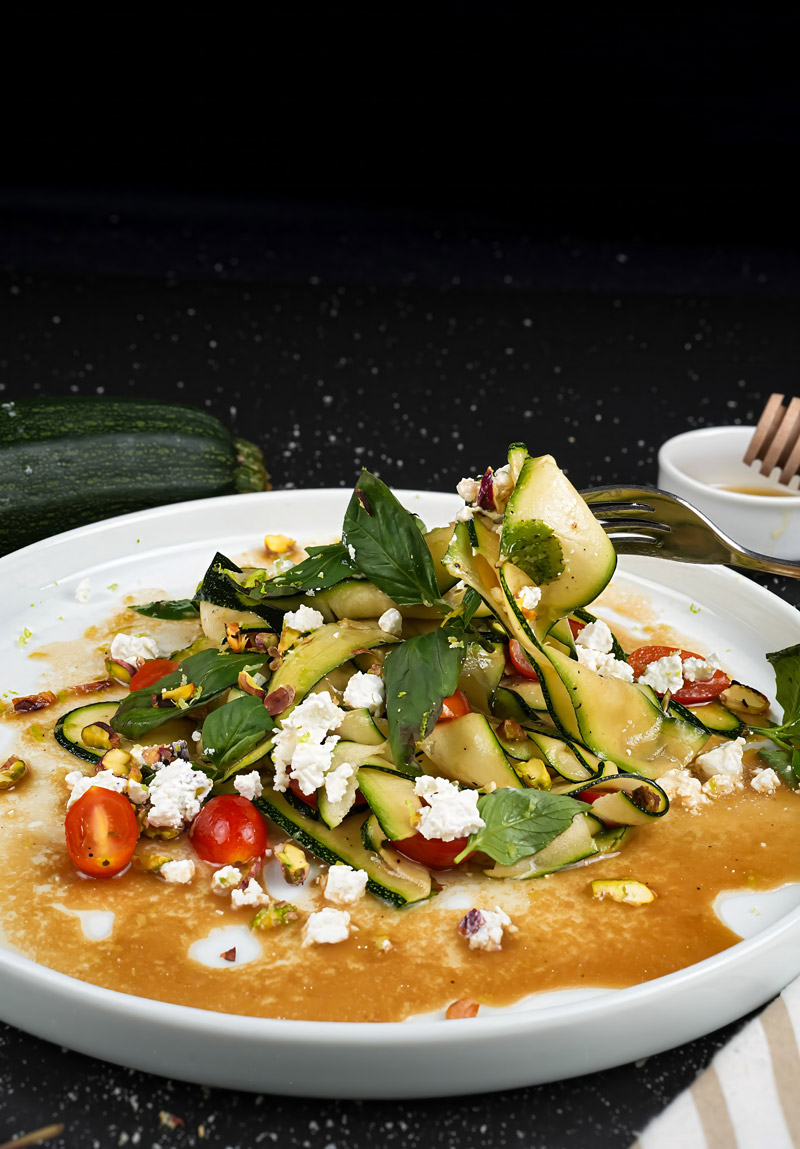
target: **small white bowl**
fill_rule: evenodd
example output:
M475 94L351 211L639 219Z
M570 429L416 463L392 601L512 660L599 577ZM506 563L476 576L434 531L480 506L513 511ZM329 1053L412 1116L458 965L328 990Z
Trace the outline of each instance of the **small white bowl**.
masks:
M659 452L659 488L683 498L698 508L735 541L752 550L777 558L800 559L800 492L782 486L761 475L755 467L745 466L743 458L754 431L753 427L727 426L697 429L678 435L663 444ZM765 492L760 494L727 489L732 487Z

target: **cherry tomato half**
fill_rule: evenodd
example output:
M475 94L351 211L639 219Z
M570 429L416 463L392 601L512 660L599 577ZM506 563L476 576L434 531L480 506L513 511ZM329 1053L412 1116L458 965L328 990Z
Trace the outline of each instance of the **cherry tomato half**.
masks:
M69 808L65 821L65 833L68 852L75 867L86 876L109 878L121 872L130 863L138 838L138 828L135 813L129 800L121 793L98 786L93 786Z
M509 643L508 652L510 661L515 672L534 681L538 681L538 674L531 664L522 646L517 640L511 639Z
M147 661L133 676L129 685L131 691L145 689L154 685L158 681L179 668L179 662L167 659L153 659Z
M591 805L601 798L613 792L609 790L596 790L592 791L586 791L573 795L577 799ZM617 822L605 821L606 828L614 828L618 826Z
M417 861L433 869L445 869L453 866L455 857L464 849L468 841L467 836L447 842L437 839L427 839L420 833L416 833L411 837L390 843L396 850L412 860Z
M587 624L584 622L573 618L569 618L568 621L572 634L574 640L580 632Z
M205 804L191 825L189 834L193 847L200 858L209 863L221 865L231 865L250 862L264 855L269 845L264 820L250 801L240 795L224 795L213 798Z
M456 690L454 694L442 700L443 704L442 711L439 721L447 721L461 717L471 712L471 707L465 694L461 690Z
M316 809L318 806L318 801L316 792L309 794L305 794L300 787L299 783L295 779L290 779L288 784L289 788L294 795L309 806Z
M685 682L683 686L672 694L673 700L686 705L700 704L712 700L731 685L731 680L722 670L716 670L713 676L705 681ZM690 651L672 647L655 645L637 648L629 656L628 660L636 679L640 677L650 663L668 655L679 653L682 660L703 657Z

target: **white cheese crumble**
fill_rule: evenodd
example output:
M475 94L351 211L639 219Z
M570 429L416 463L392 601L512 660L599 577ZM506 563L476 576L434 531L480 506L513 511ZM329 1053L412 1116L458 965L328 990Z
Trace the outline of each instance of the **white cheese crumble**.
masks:
M776 792L780 787L781 783L778 774L771 768L764 768L756 771L753 776L750 782L751 788L760 793L771 794Z
M537 608L540 602L542 595L541 587L532 586L524 586L515 597L515 601L523 612L534 612Z
M254 770L246 774L239 774L234 777L234 787L241 796L251 801L261 796L263 787L258 771Z
M596 651L605 654L611 653L613 649L613 637L609 627L603 620L599 620L589 623L580 630L575 639L576 646Z
M202 802L211 789L212 782L204 773L195 770L183 759L179 758L157 770L149 785L149 797L150 807L145 822L150 827L181 829L195 818L200 810Z
M388 609L382 614L378 620L378 625L381 630L389 634L399 637L402 631L403 619L400 611L393 607Z
M291 778L296 780L304 794L311 794L321 785L325 775L331 766L332 752L339 739L336 735L327 736L329 731L338 728L346 714L333 701L328 690L310 695L285 718L276 736L273 752L275 772L274 789L284 792Z
M324 785L326 796L331 803L341 802L348 790L348 783L355 773L355 767L346 761L327 773L324 778Z
M737 779L741 777L743 768L743 753L745 745L745 739L740 737L733 741L727 741L700 755L696 759L694 764L706 778L719 774L726 774Z
M160 650L155 640L145 635L130 635L119 632L113 638L110 648L110 655L112 659L118 659L138 666L141 661L160 657Z
M509 498L514 488L514 483L511 477L508 463L493 473L493 488L495 507L498 512L504 511Z
M703 793L701 782L687 768L675 768L666 772L657 779L658 784L666 793L671 803L679 803L687 808L690 813L695 814L700 813L700 808L708 802L708 796Z
M382 678L378 675L357 671L349 680L343 695L344 704L353 709L367 707L374 716L379 714L383 709L385 698L385 688Z
M713 774L702 786L703 793L713 798L723 797L728 796L737 790L741 788L741 783L736 781L731 775L725 774Z
M114 774L112 771L104 770L92 775L85 775L80 771L74 771L67 774L64 779L65 783L71 788L71 793L67 803L67 811L91 788L95 786L125 794L128 787L128 779Z
M468 504L474 504L477 498L480 490L480 480L464 477L458 483L456 489L458 495Z
M87 603L91 597L91 582L90 578L86 577L78 583L75 592L75 600L80 603Z
M488 952L498 951L502 949L502 944L504 928L516 933L516 929L507 913L497 906L494 911L472 909L459 924L459 931L467 938L471 949L481 949Z
M270 901L269 896L256 879L251 878L243 889L234 888L231 893L231 904L234 909L249 907L258 908L268 905Z
M580 664L592 670L602 677L617 678L627 682L633 682L633 672L628 663L614 658L612 654L604 653L585 646L576 645L576 650Z
M347 549L351 560L354 564L356 561L356 552L355 547L351 544L347 544Z
M704 659L691 657L684 660L682 668L684 680L688 682L700 682L710 680L720 665L718 656L712 653Z
M182 860L173 860L165 863L159 868L158 872L159 876L169 883L174 884L187 884L191 882L195 872L195 863L190 859L184 859Z
M131 801L136 805L142 805L147 801L149 794L149 790L147 786L134 779L128 778L127 795Z
M336 864L329 869L324 894L327 900L339 905L353 905L364 896L368 879L367 871L355 869L348 865Z
M215 871L212 877L211 886L212 890L216 893L225 893L241 884L242 878L242 874L240 869L231 865L226 865Z
M415 781L415 794L428 803L419 813L418 830L426 839L449 841L468 836L486 826L477 809L478 792L467 789L461 790L451 781L441 778L424 775Z
M474 508L470 506L466 506L457 512L455 518L457 522L470 522L474 516Z
M347 940L350 934L350 916L348 912L328 907L311 914L307 920L303 935L303 946L309 946L315 944L335 944Z
M284 614L284 626L302 633L310 632L322 626L324 622L324 616L318 611L303 604L295 611Z
M683 666L680 654L676 652L670 655L664 656L650 663L646 668L643 674L638 677L637 682L649 686L659 694L663 695L669 691L675 694L683 685Z

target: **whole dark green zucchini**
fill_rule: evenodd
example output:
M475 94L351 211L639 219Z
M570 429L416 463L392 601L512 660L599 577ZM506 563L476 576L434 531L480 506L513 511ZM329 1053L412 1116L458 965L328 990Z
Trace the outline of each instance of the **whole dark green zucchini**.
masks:
M254 444L233 437L215 417L193 407L147 400L82 397L12 401L0 403L0 553L5 553L52 534L123 513L174 502L228 494L270 489L262 454Z

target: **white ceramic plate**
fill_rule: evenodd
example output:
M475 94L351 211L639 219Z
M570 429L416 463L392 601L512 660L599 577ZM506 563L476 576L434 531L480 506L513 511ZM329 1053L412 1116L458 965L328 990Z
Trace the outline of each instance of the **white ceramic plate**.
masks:
M693 967L629 989L587 995L554 995L507 1010L486 1013L469 1022L469 1041L461 1024L424 1019L401 1024L324 1023L246 1018L140 999L82 983L0 948L0 1017L28 1032L86 1053L143 1070L204 1084L285 1094L365 1098L443 1096L527 1085L608 1068L686 1042L729 1022L767 1001L800 973L800 911L790 898L771 902L762 932ZM34 690L38 672L16 640L28 628L31 646L78 636L92 618L112 612L123 593L158 584L175 596L184 596L217 548L234 557L256 545L266 531L287 533L307 542L330 540L340 525L349 492L326 490L255 494L176 505L114 519L60 535L0 560L2 663L1 689ZM666 621L721 653L730 650L743 679L769 693L773 680L763 654L800 640L797 611L764 589L722 568L690 567L644 559L626 560L616 578L647 593ZM401 499L431 525L448 521L460 503L451 495L400 491ZM89 606L75 603L75 586L87 575L96 588Z

